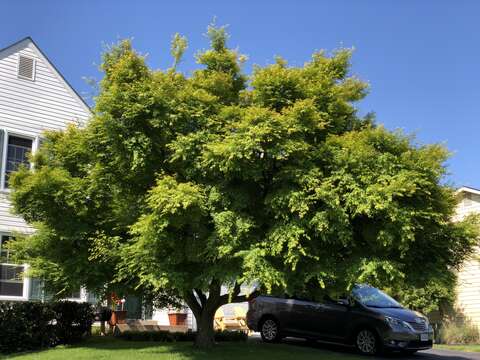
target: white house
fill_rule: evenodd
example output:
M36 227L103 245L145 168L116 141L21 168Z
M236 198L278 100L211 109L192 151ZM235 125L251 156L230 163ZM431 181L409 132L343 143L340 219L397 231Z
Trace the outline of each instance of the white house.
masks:
M472 258L464 263L461 269L458 273L458 283L456 291L457 298L456 307L459 313L464 317L480 328L480 261L476 258ZM456 191L459 198L455 219L460 220L469 214L476 213L480 213L480 190L469 187L462 187Z
M71 123L82 125L87 121L91 114L89 107L75 91L30 37L28 37L0 50L0 255L0 300L26 300L39 297L39 283L20 276L27 265L11 264L8 252L2 248L14 233L30 233L34 231L22 218L11 214L11 206L9 196L8 175L17 168L20 163L30 166L27 159L27 153L34 153L39 145L39 138L44 130L61 130ZM82 301L86 299L86 292L80 289L71 296Z

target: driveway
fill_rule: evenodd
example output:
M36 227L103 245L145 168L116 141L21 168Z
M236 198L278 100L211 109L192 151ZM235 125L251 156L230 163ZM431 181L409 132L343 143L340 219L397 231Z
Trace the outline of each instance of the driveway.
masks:
M480 360L480 353L452 351L448 350L435 350L420 351L413 355L408 356L398 353L394 353L387 356L379 357L373 357L370 359L393 360L429 360L433 359L446 360ZM338 352L349 353L356 353L353 349L336 345L325 344L321 343L309 343L302 339L290 338L285 338L282 342L286 344L290 344L293 346L303 346ZM260 336L255 334L250 339L250 341L261 341ZM364 358L368 360L368 357Z
M433 359L454 360L475 360L480 359L480 353L468 352L464 352L445 350L431 350L427 351L423 351L418 353L413 356L408 357L408 359Z

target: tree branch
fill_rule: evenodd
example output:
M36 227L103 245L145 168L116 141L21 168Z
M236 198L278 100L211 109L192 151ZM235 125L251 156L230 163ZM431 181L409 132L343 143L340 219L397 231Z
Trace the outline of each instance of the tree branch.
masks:
M255 291L248 295L244 295L233 297L232 298L231 302L234 303L249 301L254 298L261 294L260 293L258 290L255 290Z
M205 294L203 293L201 289L195 288L194 290L200 300L200 302L203 308L205 306L207 302L207 298Z
M232 294L228 294L222 295L220 301L222 305L224 305L230 303L235 303L248 301L253 298L259 295L259 291L257 290L248 295L239 295L241 291L241 286L240 284L236 282L234 286L234 288Z
M185 301L190 308L194 314L196 319L199 319L202 313L203 309L203 308L198 302L198 301L193 292L189 291L186 291L183 296Z

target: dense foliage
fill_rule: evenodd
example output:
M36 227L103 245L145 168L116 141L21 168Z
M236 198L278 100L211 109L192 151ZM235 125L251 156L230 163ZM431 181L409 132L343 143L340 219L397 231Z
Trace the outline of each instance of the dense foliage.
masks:
M0 302L0 353L8 353L32 350L64 344L71 344L80 340L90 332L91 327L93 320L93 311L90 304L64 301L47 303L33 302Z
M200 329L197 343L205 346L213 342L213 316L219 305L247 299L240 292L240 284L257 283L266 291L322 293L344 291L358 281L384 286L420 287L460 264L471 252L478 232L472 221L452 223L456 197L452 189L442 184L448 152L441 145L418 145L409 137L374 124L371 116L359 117L354 104L366 95L367 85L350 74L350 51L316 52L304 66L292 67L280 58L265 67L256 66L248 78L241 70L244 57L227 47L225 29L210 26L208 32L212 47L196 55L200 67L187 76L175 68L186 48L185 39L177 35L173 42L174 68L164 71L148 69L144 58L133 50L129 41L123 41L104 54L102 68L104 73L92 120L83 128L71 127L64 131L47 133L43 147L34 157L35 171L21 170L11 179L15 210L38 228L37 234L12 243L19 257L32 264L33 271L59 288L76 284L99 290L124 287L154 294L164 301L180 296L193 311ZM229 293L222 293L221 285L229 286Z

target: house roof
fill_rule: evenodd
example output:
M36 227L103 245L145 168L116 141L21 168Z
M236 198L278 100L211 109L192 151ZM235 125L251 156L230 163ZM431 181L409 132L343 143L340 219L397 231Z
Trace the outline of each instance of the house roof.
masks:
M457 195L463 192L471 193L475 194L480 195L480 190L472 187L467 186L463 186L456 190Z
M73 95L77 98L90 114L92 111L90 107L62 74L50 60L41 49L30 36L28 36L12 44L0 49L0 55L5 51L22 43L23 42L30 42L38 52L39 54L47 63L52 69L60 78L64 83L66 85L67 89L71 91Z

